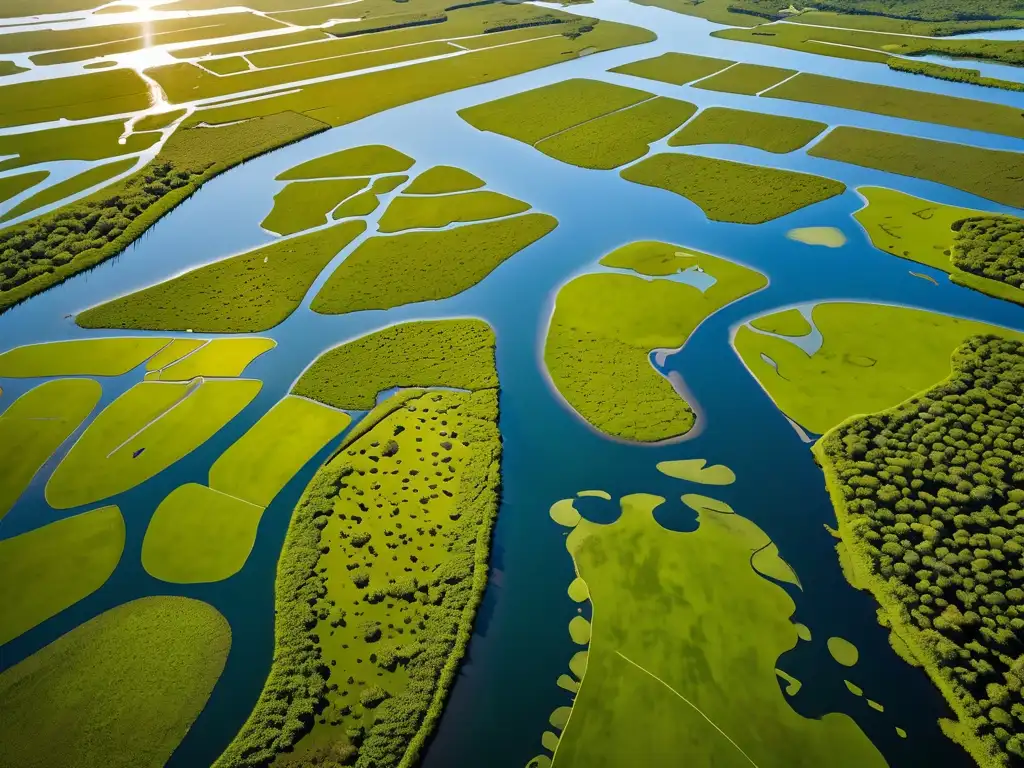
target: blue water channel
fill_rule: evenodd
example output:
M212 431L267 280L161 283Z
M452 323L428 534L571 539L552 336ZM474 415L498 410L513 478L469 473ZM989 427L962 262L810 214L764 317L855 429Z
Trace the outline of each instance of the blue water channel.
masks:
M875 618L875 601L845 584L826 525L835 519L811 452L731 350L731 334L746 320L779 307L828 300L880 301L950 313L1024 330L1022 309L950 284L945 275L874 250L851 215L863 205L855 186L886 185L944 203L1007 211L998 205L943 186L810 157L805 151L779 156L734 146L688 148L696 153L821 174L847 182L847 193L772 222L753 227L709 222L695 205L666 191L629 184L613 173L566 166L510 139L477 131L455 115L461 108L569 77L586 75L712 106L717 104L1020 151L1024 143L1010 138L778 100L702 91L606 73L609 67L670 50L688 51L1024 106L1024 95L891 73L886 67L709 38L710 23L614 0L587 5L587 14L644 25L660 34L656 43L598 55L406 106L336 129L251 161L211 181L120 256L0 315L0 351L25 343L124 334L78 329L71 318L82 309L275 238L258 227L281 186L273 177L293 165L338 149L368 143L390 144L418 160L412 174L437 164L459 165L486 180L491 188L527 201L560 220L555 232L510 259L474 288L444 301L338 316L316 316L307 306L321 283L358 242L343 251L316 282L299 311L268 333L279 345L253 363L245 375L265 382L257 399L205 445L146 483L105 502L119 505L127 522L126 550L112 578L92 595L0 649L0 668L8 668L89 618L143 595L176 594L202 599L217 607L231 623L234 645L208 705L168 764L177 768L209 765L237 732L262 687L272 656L275 565L291 510L315 470L338 442L326 447L284 489L265 512L253 552L242 571L221 583L183 586L156 581L142 569L139 556L145 528L157 504L182 482L205 482L212 462L288 391L298 374L323 350L383 326L412 319L481 316L495 327L501 392L503 498L494 539L491 577L465 663L423 765L433 768L479 765L519 768L537 754L550 712L570 699L555 683L574 651L566 628L577 607L565 594L573 573L562 530L547 517L550 503L586 488L601 488L616 497L637 491L668 498L658 517L668 528L692 530L695 517L679 501L680 494L701 490L656 472L660 460L699 457L734 468L739 481L714 493L763 528L800 576L804 590L786 586L797 606L794 619L809 626L815 639L784 655L779 666L806 684L791 705L809 718L837 710L852 715L893 766L972 766L971 760L940 733L935 721L948 713L927 676L896 658ZM639 446L608 439L581 421L550 388L539 354L557 287L621 244L641 239L665 240L739 261L769 275L770 286L708 318L680 351L667 359L662 372L682 375L704 427L695 438L658 446ZM0 526L0 537L7 538L84 510L53 511L44 501L42 487L75 436L45 467ZM849 240L835 251L786 239L789 228L835 225ZM861 662L850 672L831 661L823 639L844 636L860 648ZM102 381L104 406L143 376L137 371ZM2 380L1 409L39 380ZM844 673L886 709L879 714L845 689ZM617 515L614 505L594 502L580 509L605 523ZM938 285L910 275L909 270L935 275ZM896 737L896 725L909 732L907 741Z

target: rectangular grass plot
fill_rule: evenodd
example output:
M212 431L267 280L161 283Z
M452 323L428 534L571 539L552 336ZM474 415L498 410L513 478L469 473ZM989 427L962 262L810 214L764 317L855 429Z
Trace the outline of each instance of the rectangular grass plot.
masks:
M741 63L716 74L698 83L694 87L708 90L741 94L746 95L755 95L780 83L784 80L796 74L795 70L753 64Z
M733 61L695 55L671 52L657 57L642 60L617 67L610 71L678 85L683 85L708 76L720 71L733 64Z

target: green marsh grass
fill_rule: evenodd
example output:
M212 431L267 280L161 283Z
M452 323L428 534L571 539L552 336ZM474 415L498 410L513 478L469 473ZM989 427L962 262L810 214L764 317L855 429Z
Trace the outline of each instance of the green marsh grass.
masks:
M114 337L98 339L85 339L34 344L17 347L0 355L0 377L27 378L47 376L73 376L77 375L120 376L138 366L165 346L169 340L165 338L145 337Z
M0 541L0 595L4 608L0 624L0 645L4 644L59 613L99 589L112 574L121 557L125 541L125 522L117 507L111 506L85 512Z
M380 218L378 229L382 234L417 228L439 228L454 223L474 222L522 213L530 209L529 204L492 191L475 191L447 196L417 197L400 196L393 200Z
M683 85L719 72L734 63L732 61L683 53L669 52L653 58L640 60L614 68L610 71L677 85Z
M413 232L385 237L373 237L360 244L337 268L313 300L311 308L320 314L341 314L368 309L385 309L410 303L447 298L476 285L507 259L546 235L557 226L557 220L547 214L526 214L522 216L475 224L469 224L435 232Z
M737 144L749 146L775 153L785 153L792 152L806 145L827 128L826 124L808 120L719 107L711 107L706 109L669 139L669 147L708 144Z
M276 343L273 339L257 337L237 337L235 338L215 338L207 342L187 357L146 375L146 380L175 381L190 381L198 376L227 378L240 376L252 361L275 347Z
M608 170L639 159L648 152L650 144L663 138L677 128L696 112L696 106L690 103L669 98L657 97L590 121L538 142L535 147L540 151L561 161L586 168Z
M775 85L789 77L796 74L795 70L748 63L740 63L703 80L693 87L709 90L750 95L754 95Z
M334 256L365 229L365 224L361 221L345 223L270 244L199 268L167 281L85 311L77 316L76 323L85 328L132 328L156 330L193 330L198 332L239 333L264 331L281 323L297 308L314 280Z
M124 120L116 120L54 128L38 131L0 136L0 155L16 155L17 157L0 161L0 171L33 164L63 160L99 160L126 154L138 153L152 146L160 137L156 134L133 133L122 146L118 141L124 131Z
M622 171L620 175L628 181L668 190L688 199L700 207L710 220L734 223L756 224L772 220L843 193L846 186L840 182L808 174L683 154L658 154Z
M843 126L831 131L808 152L812 155L944 184L993 201L1019 208L1024 207L1024 186L1019 182L1024 175L1024 153L996 150Z
M276 179L285 181L335 177L362 177L380 174L400 173L409 169L414 163L413 159L395 149L382 145L366 145L343 150L305 162L278 175Z
M32 171L15 175L11 175L0 178L0 203L5 202L15 197L25 191L44 181L49 175L49 171Z
M127 158L89 169L79 174L45 188L16 204L0 218L0 222L8 221L40 208L47 206L91 188L130 170L136 163L135 158Z
M148 87L133 69L115 69L69 77L38 80L8 85L0 85L0 127L4 128L61 119L78 120L141 110L151 105Z
M405 194L444 194L479 189L485 185L484 181L472 174L460 168L449 166L435 166L418 175L406 189Z
M177 487L160 503L149 522L142 545L141 558L146 572L155 578L169 583L184 584L217 582L229 578L243 567L255 542L258 526L263 513L263 507L194 483Z
M499 383L493 369L494 333L484 321L473 319L410 322L388 327L345 343L322 354L301 376L291 392L342 410L368 410L374 407L378 393L394 388L443 386L469 390L495 388Z
M12 402L0 415L0 520L10 510L30 483L35 474L92 411L100 399L101 387L97 382L86 379L68 379L42 383Z
M46 500L56 509L66 509L101 500L139 485L202 445L256 397L262 383L254 380L208 380L203 382L180 383L144 382L135 385L105 408L88 427L56 469L46 485Z
M275 196L273 209L261 223L262 228L283 235L288 235L327 223L329 214L343 201L359 192L369 184L369 180L365 178L352 178L294 182L288 184Z
M794 308L756 318L750 323L753 328L774 334L795 337L801 337L811 333L812 329L811 325L799 310Z
M74 754L77 768L162 768L203 709L226 661L231 643L230 626L217 610L202 601L180 597L162 596L143 598L115 607L74 629L21 662L0 673L0 738L9 754L17 755L21 768L45 768L63 764Z

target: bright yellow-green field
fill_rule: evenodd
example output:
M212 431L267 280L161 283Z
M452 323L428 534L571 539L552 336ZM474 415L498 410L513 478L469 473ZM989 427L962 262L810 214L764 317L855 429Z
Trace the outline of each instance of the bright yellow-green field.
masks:
M934 385L951 373L950 360L953 351L966 337L987 332L1023 339L1024 335L987 324L915 309L874 304L829 302L816 305L811 318L823 336L823 346L811 357L789 341L741 327L734 338L735 349L781 411L807 430L821 434L852 415L874 413L889 408ZM768 355L777 368L761 358Z
M450 166L435 166L418 175L406 189L405 194L443 194L477 189L484 186L484 181L476 176L462 169Z
M252 333L266 330L284 321L299 305L316 277L335 255L366 229L363 222L355 220L280 241L203 266L167 281L97 306L78 315L75 320L81 327L98 328L108 327L165 330L189 330L216 333Z
M669 139L669 147L708 144L736 144L749 146L775 153L786 153L794 151L804 146L826 129L826 124L808 120L719 107L710 107L703 111Z
M69 764L69 755L77 768L162 768L199 715L224 667L231 643L231 629L222 615L207 603L183 597L147 597L115 607L74 629L21 662L0 673L0 740L7 755L17 755L18 768L51 768Z
M281 235L286 235L328 223L329 215L341 202L368 186L369 180L365 178L351 178L297 182L289 183L275 196L273 209L261 224L263 228Z
M42 383L14 401L0 416L0 519L10 510L28 486L37 471L84 420L98 403L101 395L101 387L97 382L86 379L67 379Z
M657 467L658 471L671 477L696 483L710 485L729 485L735 482L736 478L735 474L729 467L722 465L705 466L707 462L703 459L684 459L658 462Z
M130 489L147 480L200 446L251 402L261 388L261 382L253 380L215 380L187 383L144 382L136 385L118 398L98 415L54 472L46 486L46 500L56 509L64 509L101 500Z
M983 211L946 205L922 199L888 188L862 187L857 190L865 199L866 205L853 216L865 230L875 247L897 256L938 269L949 274L953 281L995 297L1024 304L1024 291L1012 285L963 271L953 264L950 256L954 243L953 223L969 217L983 215Z
M665 137L693 115L697 108L692 103L663 97L657 97L584 123L538 142L536 148L548 155L567 163L591 169L606 170L637 160L648 152L650 144Z
M811 333L812 327L800 311L795 308L756 318L750 324L753 328L775 334L796 337L800 337Z
M147 528L141 554L143 567L152 577L171 583L204 583L220 581L238 572L244 565L253 546L264 508L198 484L191 483L178 487L162 501L154 513Z
M555 387L577 413L596 428L614 437L641 442L655 442L687 433L695 422L695 413L670 382L653 368L648 355L657 348L675 349L683 345L700 322L725 305L767 285L764 275L725 259L682 249L672 244L649 242L632 244L624 254L608 254L601 263L666 275L696 265L717 279L705 293L693 286L664 279L647 279L619 274L586 274L574 279L559 289L545 344L544 361Z
M11 175L0 178L0 202L5 202L15 197L25 191L45 180L49 175L49 171L34 171L15 175Z
M341 314L368 309L385 309L410 303L447 298L476 285L503 262L553 230L558 221L545 214L526 214L518 217L461 226L446 230L413 232L386 237L373 237L360 244L337 268L314 299L310 307L321 314Z
M494 132L532 145L549 136L587 121L651 98L651 93L599 81L583 79L571 79L461 110L458 115L480 130Z
M343 150L305 162L286 171L278 176L278 180L298 180L340 177L362 177L390 173L398 173L408 170L414 163L413 159L393 148L381 145L368 145Z
M417 197L400 196L393 200L381 217L378 226L379 232L388 233L419 228L440 228L456 222L464 223L496 218L525 212L531 208L529 204L492 191L476 191L443 196Z
M95 591L107 581L120 560L125 541L125 524L118 507L111 506L97 509L0 541L0 603L5 607L0 614L0 646L62 611Z
M146 375L147 380L172 381L188 381L198 376L213 377L239 377L253 360L276 346L276 342L272 339L259 337L217 338L210 340L188 356L158 371Z
M657 154L625 169L619 174L627 180L668 190L686 198L698 205L710 220L735 223L754 224L772 220L842 193L845 189L844 183L812 175L710 158L680 154Z
M28 377L92 375L99 376L119 376L135 368L157 352L170 341L165 338L143 337L118 337L114 338L90 339L35 344L18 347L0 355L0 377L24 378Z
M291 478L325 445L349 425L351 417L344 412L301 397L286 396L261 418L248 432L221 455L210 469L209 482L213 489L263 507L267 506Z
M726 60L689 54L670 52L659 56L634 62L614 68L610 71L677 85L682 85L711 75L729 66L733 62Z
M115 120L56 128L45 130L0 136L0 156L14 155L15 157L0 161L0 171L27 165L64 160L99 160L119 155L139 152L152 146L159 137L156 133L134 133L126 139L125 144L119 144L118 140L124 131L124 122Z
M797 73L793 70L754 64L740 63L703 80L694 86L701 89L750 95L754 95L775 85L789 77Z
M146 371L158 371L168 366L205 345L209 341L206 339L174 339L146 362Z
M120 68L70 77L39 80L0 86L0 128L56 120L63 118L78 120L141 110L151 105L147 84L134 70Z

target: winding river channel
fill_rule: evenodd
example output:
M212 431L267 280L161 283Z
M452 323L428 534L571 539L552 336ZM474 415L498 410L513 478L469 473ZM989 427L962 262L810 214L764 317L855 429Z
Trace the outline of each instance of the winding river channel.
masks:
M423 765L519 768L538 752L550 712L570 699L555 683L574 651L566 628L576 608L565 593L573 573L562 530L547 517L550 503L586 488L601 488L616 497L637 491L668 498L658 515L667 528L692 529L695 517L678 501L686 486L655 471L660 460L699 457L731 466L739 480L715 494L763 528L802 579L803 591L786 585L797 606L794 619L808 625L816 638L784 656L785 669L806 684L791 704L809 718L837 710L853 716L895 768L935 764L955 768L973 763L937 729L945 705L922 671L906 666L890 649L871 597L845 584L826 525L835 518L808 447L748 373L729 343L736 327L751 317L780 307L838 299L903 304L1024 329L1022 309L952 285L943 274L875 251L851 215L864 204L854 187L880 184L948 204L1009 210L948 187L810 157L805 150L781 156L732 145L688 148L695 153L815 173L846 182L846 194L757 227L709 222L696 206L671 193L626 182L614 172L591 171L563 164L510 139L476 131L455 114L461 108L569 77L595 77L707 105L722 105L1004 149L1024 150L1021 140L799 103L691 89L608 73L613 66L668 51L678 50L1024 106L1024 95L889 72L885 67L712 38L712 23L618 0L598 0L582 12L653 29L660 39L647 45L604 53L390 110L260 157L213 179L120 256L0 315L0 351L27 343L104 335L79 329L71 318L83 309L205 263L273 240L259 225L281 185L274 176L297 163L346 147L370 143L388 144L417 159L413 174L438 163L459 166L485 179L490 188L520 198L559 218L557 230L509 260L474 288L444 301L338 316L320 316L308 310L309 301L353 244L328 266L294 315L265 334L279 343L245 372L265 384L256 400L206 444L151 480L108 501L121 507L128 525L125 552L113 576L100 590L0 649L0 668L7 668L101 611L143 595L178 594L206 600L232 624L233 643L227 666L206 708L168 764L177 768L209 765L233 736L259 694L272 657L275 566L291 510L317 467L338 443L325 447L281 492L264 515L254 549L242 572L221 583L177 586L155 580L142 569L139 554L147 523L158 503L180 483L205 481L212 461L285 394L299 373L324 349L383 326L411 319L460 316L484 317L496 329L501 395L503 498L494 540L491 578L464 665ZM556 288L617 246L642 238L669 241L736 260L768 274L770 286L708 318L662 369L682 375L705 427L693 439L657 446L628 445L598 435L566 407L543 374L540 352ZM0 526L2 539L83 510L52 511L43 499L44 482L74 438L51 460ZM886 709L880 714L849 693L822 640L837 634L859 647L858 684ZM787 240L788 229L815 226L837 226L849 241L837 250ZM141 370L103 380L103 406L142 378ZM592 499L580 511L603 522L615 519L615 503ZM3 380L2 408L39 380ZM912 276L909 269L934 275L938 284ZM909 732L906 741L896 737L895 725Z

